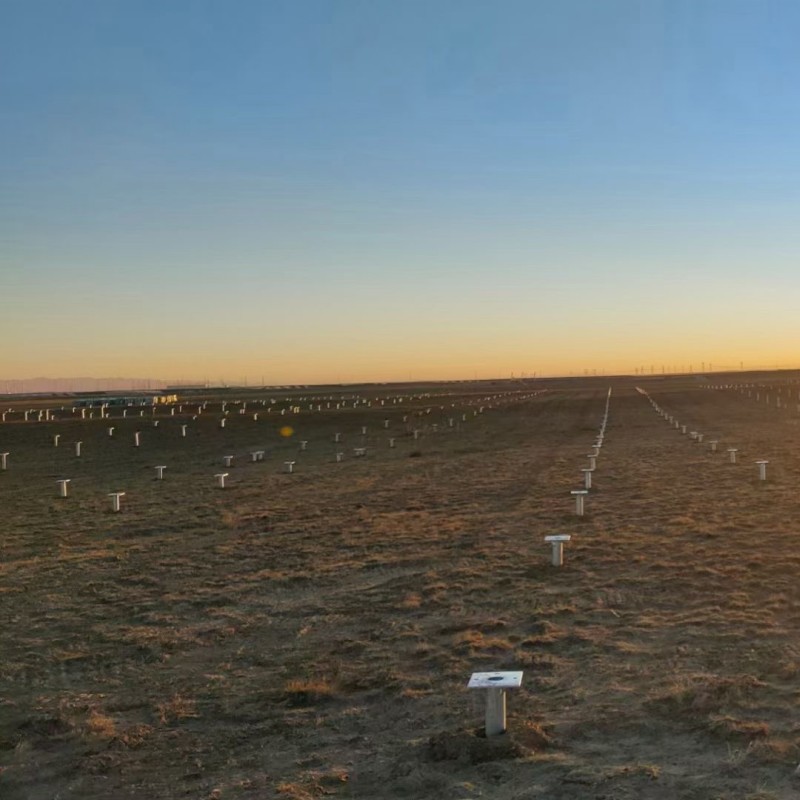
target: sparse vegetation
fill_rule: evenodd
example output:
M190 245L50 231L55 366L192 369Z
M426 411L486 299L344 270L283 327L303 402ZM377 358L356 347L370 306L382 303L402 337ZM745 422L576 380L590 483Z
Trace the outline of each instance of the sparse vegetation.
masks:
M116 420L113 439L99 419L0 425L1 449L14 452L13 468L0 475L0 585L4 621L0 638L0 795L6 800L45 798L315 798L331 796L368 798L491 797L496 800L531 798L789 798L797 795L800 736L795 707L800 683L800 595L795 548L798 414L753 405L734 393L701 389L699 382L674 379L648 388L673 413L741 449L738 466L664 425L627 381L615 383L609 422L586 518L574 517L569 491L577 487L608 386L566 381L529 400L508 396L462 424L460 415L479 391L442 386L403 405L291 414L294 438L277 434L286 417L231 414L224 430L211 413L192 420L185 440L177 431L188 415L166 417L151 431L137 419ZM525 669L523 687L509 697L509 734L497 743L481 737L482 700L465 688L471 670ZM553 570L541 538L556 531L572 534L565 567ZM335 463L334 453L361 440L360 425L368 425L367 456ZM237 454L226 490L215 490L212 477L227 453ZM760 485L748 471L758 457L770 458L770 480ZM83 456L50 444L56 430L65 445L80 432ZM105 492L126 490L123 512L111 514ZM57 499L54 480L71 476L70 498ZM127 434L139 426L148 436L134 449ZM265 462L251 463L247 454L256 447L267 450ZM168 464L164 481L154 480L152 464ZM290 454L297 462L295 475L279 472ZM300 456L296 438L310 441Z

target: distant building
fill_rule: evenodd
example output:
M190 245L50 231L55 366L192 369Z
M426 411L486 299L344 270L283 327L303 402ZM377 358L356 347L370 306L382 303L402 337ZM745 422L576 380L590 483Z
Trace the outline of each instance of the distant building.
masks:
M88 397L80 397L75 400L76 407L96 407L109 406L120 407L161 405L178 402L178 394L161 393L157 394L146 393L142 394L116 395L108 394L93 395Z

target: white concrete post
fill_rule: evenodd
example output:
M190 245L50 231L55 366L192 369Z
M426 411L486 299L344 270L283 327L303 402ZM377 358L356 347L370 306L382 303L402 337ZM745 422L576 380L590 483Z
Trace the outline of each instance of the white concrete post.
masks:
M733 448L728 448L729 457L730 459L730 463L736 464L736 459L737 449Z
M113 437L114 432L114 428L113 426L109 426L107 429L107 434L109 437Z
M304 440L300 440L300 450L304 452L307 448L308 441Z
M186 436L187 426L188 425L185 424L181 425L181 435L184 439Z
M552 556L551 560L553 566L558 567L563 566L563 561L564 543L570 541L571 537L570 535L552 535L550 536L545 536L544 541L551 544L552 548Z
M68 485L71 481L71 479L60 479L55 481L59 486L59 496L65 499L68 495Z
M109 495L112 499L112 512L120 512L120 498L125 495L125 492L115 492L113 493L109 493Z
M77 441L76 443L75 441L75 453L76 457L80 457L81 455L81 449L82 443L81 441Z
M390 448L394 448L395 446L395 439L394 437L390 437L388 441L389 442L389 446Z
M163 480L163 474L166 467L165 465L158 465L160 466L155 466L154 468L156 472L156 476L158 480Z
M488 688L486 694L485 732L487 737L500 734L505 732L507 728L507 718L506 695L505 691L500 688Z
M717 440L714 440L710 441L710 448L711 452L717 452L717 448L718 442Z
M231 467L234 456L232 455L225 455L227 456L223 456L223 461L224 465L227 469Z
M224 489L225 487L225 480L227 476L228 478L228 473L218 473L213 476L217 479L217 483L218 487Z
M296 462L292 461L288 461L284 462L286 467L286 471L289 475L293 473L293 468Z
M221 429L225 429L226 419L222 418L219 423L219 428Z
M594 453L587 456L589 460L589 468L593 470L597 468L596 467L597 452Z
M54 447L58 447L59 443L60 434L55 434L53 437L53 443Z
M7 459L10 453L6 452L2 452L4 453L0 453L0 471L7 471Z
M343 459L344 453L338 451L335 455L336 462L338 463L342 461Z
M138 431L134 433L134 446L139 448L140 444L140 431L139 433Z
M766 480L766 466L769 462L765 460L760 460L755 462L758 466L759 474L759 480L764 481Z
M582 471L584 475L584 488L589 491L592 487L592 475L593 469L589 468L584 468L580 471Z
M575 498L576 506L575 513L579 516L584 516L585 512L585 498L588 493L585 489L583 490L574 490L570 492Z
M506 731L507 726L506 711L506 689L518 688L521 684L523 673L518 672L473 673L468 684L469 689L486 689L485 735L490 737L502 734Z

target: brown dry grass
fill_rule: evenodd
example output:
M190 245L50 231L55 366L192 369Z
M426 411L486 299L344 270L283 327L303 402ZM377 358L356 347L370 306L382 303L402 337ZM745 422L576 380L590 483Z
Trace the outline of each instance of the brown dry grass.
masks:
M600 422L607 384L568 381L529 401L506 397L478 416L466 391L404 403L282 416L261 412L258 424L233 409L224 431L208 411L192 422L187 440L178 435L184 418L116 420L112 440L102 420L0 425L0 449L12 452L9 471L0 475L3 534L0 573L4 620L0 636L0 794L5 798L321 798L676 798L791 798L798 790L792 774L800 756L800 727L796 720L800 667L796 476L800 475L797 414L729 391L706 390L702 379L642 382L661 406L707 436L702 446L668 427L626 380L615 382L609 423L584 520L574 517L570 497ZM471 671L484 669L525 669L524 687L509 696L510 735L496 742L481 738L482 699L464 687ZM542 536L557 532L572 533L564 569L552 569ZM216 490L212 478L226 453L236 454L228 490ZM122 514L111 514L107 491L126 490ZM70 499L57 499L54 480L72 477ZM756 458L770 458L768 483L757 482ZM350 458L367 423L367 459ZM276 434L288 419L298 432L292 440ZM740 464L727 464L726 446L739 446ZM267 449L266 462L250 463L251 449ZM279 473L288 458L298 461L295 476ZM164 482L153 480L155 464L168 464ZM84 441L83 458L76 460L69 442ZM142 448L131 447L132 430L142 429ZM711 454L706 442L718 436L722 453Z

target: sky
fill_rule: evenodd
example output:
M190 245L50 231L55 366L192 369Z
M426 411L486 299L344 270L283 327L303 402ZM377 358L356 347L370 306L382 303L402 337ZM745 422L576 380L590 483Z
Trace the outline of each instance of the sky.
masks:
M0 379L121 375L178 381L301 383L446 379L646 370L800 365L797 301L800 296L800 5L792 0L224 0L0 0Z

